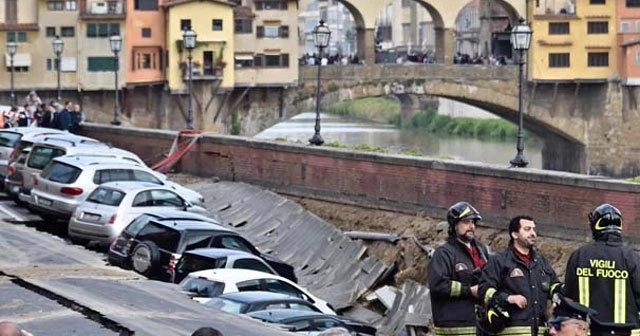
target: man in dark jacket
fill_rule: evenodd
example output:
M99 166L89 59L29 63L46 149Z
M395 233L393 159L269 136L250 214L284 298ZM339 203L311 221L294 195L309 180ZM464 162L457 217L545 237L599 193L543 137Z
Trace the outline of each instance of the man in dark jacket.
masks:
M474 235L476 223L481 219L480 213L467 202L458 202L449 208L447 215L449 237L445 244L436 249L427 267L427 274L431 297L431 302L436 335L476 336L476 324L475 309L480 269L487 263L487 250L486 246L476 241Z
M481 275L478 295L484 300L485 304L496 304L501 307L505 307L509 314L506 327L496 335L522 336L536 336L544 334L546 318L545 313L548 299L561 289L561 284L547 259L534 249L537 238L534 220L528 216L515 216L509 223L510 244L507 248L491 256Z
M622 216L620 210L609 204L602 204L593 210L588 216L594 242L581 247L572 253L567 264L565 280L565 287L563 291L566 296L599 312L596 320L605 324L592 323L591 336L610 335L629 335L631 332L620 332L621 327L614 330L616 323L624 329L624 325L631 325L638 327L638 314L640 310L640 261L638 255L630 248L623 245L622 232ZM640 335L640 330L633 333Z

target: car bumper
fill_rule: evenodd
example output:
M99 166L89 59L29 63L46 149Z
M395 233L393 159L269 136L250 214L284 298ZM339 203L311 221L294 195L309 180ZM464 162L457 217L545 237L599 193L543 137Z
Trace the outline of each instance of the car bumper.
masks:
M72 237L81 238L96 241L103 245L109 245L115 240L121 231L111 225L103 225L84 222L72 217L69 222L68 233Z
M61 201L58 199L54 199L44 196L44 197L37 193L37 191L32 190L29 203L35 208L39 209L49 214L57 217L61 219L69 219L75 210L78 204L74 204Z
M4 179L4 185L3 183L5 193L12 197L17 199L20 191L21 186L21 182L19 181L14 181L7 178Z
M108 253L108 260L109 264L113 266L117 266L122 268L129 269L129 258L126 256L122 254L110 250Z

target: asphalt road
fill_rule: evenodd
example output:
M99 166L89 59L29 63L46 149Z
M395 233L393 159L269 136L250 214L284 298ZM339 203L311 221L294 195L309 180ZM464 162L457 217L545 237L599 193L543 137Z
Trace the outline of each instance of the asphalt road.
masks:
M134 273L107 265L104 250L73 245L65 238L65 225L61 223L48 223L29 213L26 209L15 206L12 201L0 198L0 275L0 321L7 320L19 323L22 327L36 336L101 335L189 335L196 329L203 326L212 326L222 331L225 335L246 336L258 335L263 336L291 335L247 317L228 314L203 306L189 299L181 293L177 285L148 280Z

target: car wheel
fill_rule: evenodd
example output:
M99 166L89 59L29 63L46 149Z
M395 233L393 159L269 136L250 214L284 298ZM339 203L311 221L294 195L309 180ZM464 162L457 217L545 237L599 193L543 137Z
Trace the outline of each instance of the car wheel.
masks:
M131 257L131 261L132 267L136 272L146 276L152 276L159 265L160 257L160 253L158 248L156 244L150 241L143 241L135 247Z

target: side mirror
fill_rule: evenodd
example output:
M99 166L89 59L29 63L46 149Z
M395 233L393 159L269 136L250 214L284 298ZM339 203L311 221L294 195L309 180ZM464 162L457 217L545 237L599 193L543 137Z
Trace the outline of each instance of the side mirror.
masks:
M189 202L187 201L183 201L183 205L184 211L186 211L190 208L194 206Z

